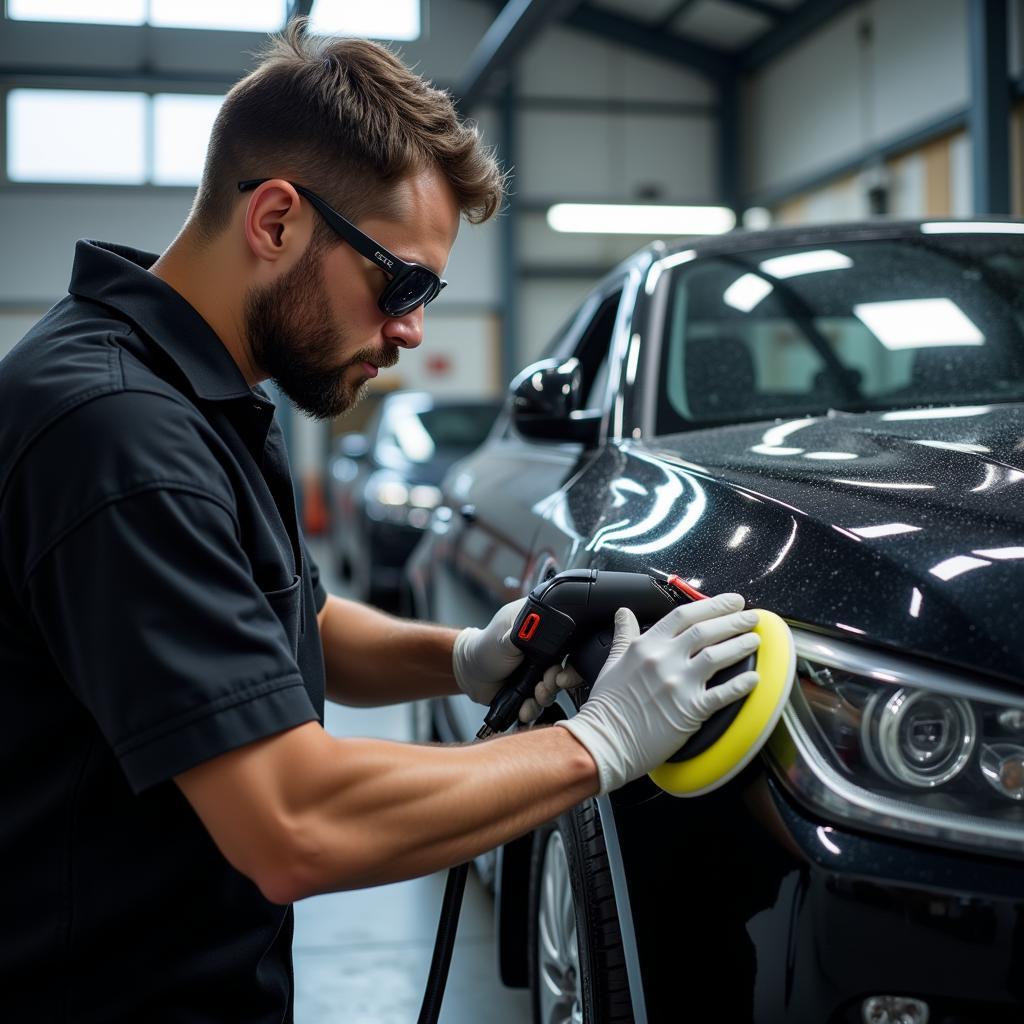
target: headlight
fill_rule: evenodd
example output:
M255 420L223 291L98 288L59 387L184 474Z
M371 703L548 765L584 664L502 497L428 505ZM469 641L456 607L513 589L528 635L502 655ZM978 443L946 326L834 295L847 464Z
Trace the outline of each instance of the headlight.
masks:
M1024 855L1024 699L912 660L794 630L797 646L797 679L789 705L768 746L770 759L786 785L799 799L828 816L879 831L906 834L949 845L980 847Z

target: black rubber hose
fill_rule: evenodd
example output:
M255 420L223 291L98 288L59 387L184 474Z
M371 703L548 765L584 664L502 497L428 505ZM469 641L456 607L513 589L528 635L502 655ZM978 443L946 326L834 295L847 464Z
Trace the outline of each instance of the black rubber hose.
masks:
M438 1020L452 957L455 938L469 867L467 862L449 870L428 979L417 1024L435 1024ZM528 662L518 674L518 678L504 687L491 703L490 711L476 737L477 742L497 732L503 732L515 721L525 698L533 692L534 686L544 673L534 665Z
M461 906L470 864L464 863L451 868L448 874L430 970L417 1024L435 1024L438 1020L452 957Z

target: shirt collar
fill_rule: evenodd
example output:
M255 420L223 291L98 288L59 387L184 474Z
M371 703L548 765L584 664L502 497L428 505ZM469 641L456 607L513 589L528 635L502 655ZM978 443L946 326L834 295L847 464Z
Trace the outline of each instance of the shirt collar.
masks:
M262 388L250 388L235 361L219 337L193 306L177 291L148 270L156 261L158 255L106 242L79 240L76 247L69 293L99 302L122 313L167 353L180 368L199 397L210 400L245 398L268 400Z

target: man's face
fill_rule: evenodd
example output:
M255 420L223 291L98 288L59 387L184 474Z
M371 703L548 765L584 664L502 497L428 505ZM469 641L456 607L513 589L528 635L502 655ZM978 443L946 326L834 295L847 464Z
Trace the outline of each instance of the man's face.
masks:
M366 383L381 368L393 367L399 360L399 349L419 346L423 335L423 307L397 319L380 312L376 301L388 280L383 271L343 243L319 249L312 240L296 263L271 285L249 292L245 308L245 328L254 362L297 407L315 419L331 419L355 405L366 392ZM420 263L441 274L458 230L459 207L448 183L433 170L405 180L398 185L400 218L368 217L357 226L401 258ZM307 203L309 217L320 217Z

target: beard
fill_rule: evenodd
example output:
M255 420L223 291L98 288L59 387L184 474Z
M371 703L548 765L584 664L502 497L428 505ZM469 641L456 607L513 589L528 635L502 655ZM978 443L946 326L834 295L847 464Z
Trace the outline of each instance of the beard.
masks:
M245 301L245 326L254 362L295 406L315 420L330 420L355 406L367 393L367 381L347 372L350 367L368 362L380 367L394 366L398 361L398 350L393 345L381 350L370 347L362 348L341 366L331 362L331 353L339 349L338 330L333 323L321 266L322 249L311 243L296 266L276 283L264 289L251 291Z

